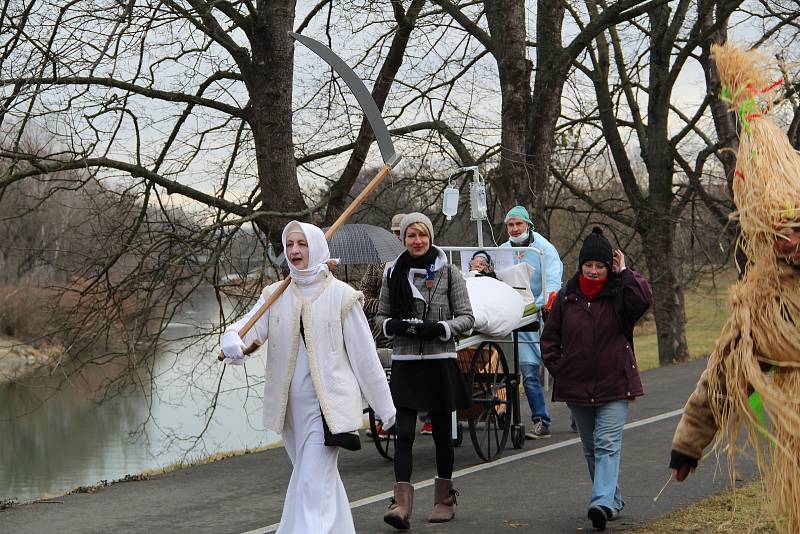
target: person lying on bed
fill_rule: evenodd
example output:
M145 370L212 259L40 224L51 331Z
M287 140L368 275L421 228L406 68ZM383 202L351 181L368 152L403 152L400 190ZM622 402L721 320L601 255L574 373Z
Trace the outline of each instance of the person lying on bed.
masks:
M497 279L497 276L494 270L494 264L489 254L485 250L480 250L474 253L469 263L469 271L476 276L488 276Z

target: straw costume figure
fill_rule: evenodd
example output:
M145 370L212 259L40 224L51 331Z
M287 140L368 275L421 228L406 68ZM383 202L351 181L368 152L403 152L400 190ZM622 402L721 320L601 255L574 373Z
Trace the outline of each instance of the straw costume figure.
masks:
M775 88L782 82L775 82L764 58L755 52L744 52L730 45L721 45L713 50L723 87L722 96L738 116L741 128L733 191L741 233L739 245L747 258L744 275L730 290L729 300L732 313L724 327L697 387L689 399L673 439L670 467L678 480L683 480L696 467L705 446L715 439L715 446L727 441L732 477L737 435L744 429L766 483L770 510L780 532L800 533L800 250L800 157L778 125L768 115Z

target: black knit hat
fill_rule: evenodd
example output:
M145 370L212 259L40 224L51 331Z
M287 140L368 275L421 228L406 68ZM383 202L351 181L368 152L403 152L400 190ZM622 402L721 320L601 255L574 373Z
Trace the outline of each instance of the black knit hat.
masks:
M613 257L611 244L603 235L602 228L595 226L592 231L585 239L581 248L579 256L579 268L588 261L599 261L605 264L610 272L612 269Z

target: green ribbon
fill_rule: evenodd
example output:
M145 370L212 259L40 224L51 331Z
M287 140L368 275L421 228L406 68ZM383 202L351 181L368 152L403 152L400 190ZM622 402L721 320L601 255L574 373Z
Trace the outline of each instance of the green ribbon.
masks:
M748 402L750 410L755 415L758 430L763 436L768 437L768 434L766 430L766 414L760 394L755 390L748 398ZM777 366L773 365L768 372L773 373L777 368ZM774 440L770 439L770 442L773 447L775 446Z
M754 114L760 114L760 110L754 96L751 98L742 102L736 112L740 122L748 135L752 135L751 125L748 117ZM727 87L722 87L720 94L720 100L721 100L732 105L734 96ZM741 90L736 93L741 92Z
M747 134L752 136L751 126L748 117L751 115L761 113L756 103L754 97L743 102L742 103L738 111L739 118Z
M762 400L758 392L753 392L748 399L749 406L751 411L755 415L757 423L761 428L763 433L766 423L766 416Z

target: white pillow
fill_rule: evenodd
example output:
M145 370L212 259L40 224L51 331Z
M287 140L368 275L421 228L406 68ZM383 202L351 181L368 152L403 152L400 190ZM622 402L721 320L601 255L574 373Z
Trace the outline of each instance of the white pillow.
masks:
M520 294L508 284L490 277L481 276L479 277L469 277L465 279L475 321L474 331L493 336L504 337L517 327L524 313L525 305Z
M511 267L496 271L497 278L510 286L519 292L523 300L523 307L527 306L535 302L535 298L531 291L530 280L536 270L533 266L525 262L521 262Z

